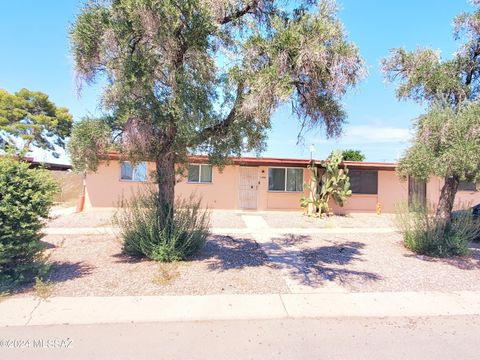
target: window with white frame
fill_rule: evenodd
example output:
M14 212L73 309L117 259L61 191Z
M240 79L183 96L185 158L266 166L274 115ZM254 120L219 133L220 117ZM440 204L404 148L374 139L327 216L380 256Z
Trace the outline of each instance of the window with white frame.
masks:
M212 166L207 164L191 164L190 166L189 164L188 177L188 182L191 183L212 183Z
M142 162L135 164L127 161L121 163L121 180L129 181L133 181L144 182L147 180L147 167L146 162Z
M303 191L303 168L269 168L269 180L268 187L269 191L290 192L299 192Z

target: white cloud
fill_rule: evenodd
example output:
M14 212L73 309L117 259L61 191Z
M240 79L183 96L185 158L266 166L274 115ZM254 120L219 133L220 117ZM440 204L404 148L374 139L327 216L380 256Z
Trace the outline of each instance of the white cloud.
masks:
M359 125L347 126L343 135L338 139L333 141L336 143L348 145L361 144L371 144L375 143L379 144L394 143L406 143L412 138L412 134L410 129L372 124L373 125ZM325 139L316 139L318 143L326 143Z

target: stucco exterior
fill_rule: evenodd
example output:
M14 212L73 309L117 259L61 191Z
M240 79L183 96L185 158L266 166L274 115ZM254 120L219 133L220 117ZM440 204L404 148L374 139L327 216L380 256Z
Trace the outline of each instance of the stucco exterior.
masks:
M397 203L408 201L408 181L400 179L393 164L372 163L352 164L348 167L363 168L378 171L378 181L377 194L353 194L347 201L344 207L340 207L332 202L331 206L334 212L343 214L355 212L376 212L378 208L383 213L393 213ZM201 198L204 205L212 209L223 209L242 210L240 195L241 168L246 165L242 163L225 166L221 172L216 166L212 170L212 183L189 183L186 178L178 177L175 189L177 197L187 198L192 194ZM122 199L128 199L136 193L144 190L148 186L155 186L149 177L148 182L126 181L120 179L121 164L119 160L109 160L101 163L96 173L87 174L85 185L85 209L116 207ZM308 160L271 159L271 164L262 164L267 161L249 161L245 163L259 177L254 186L256 193L255 204L251 209L260 211L271 210L282 210L301 211L300 200L303 192L268 191L268 175L269 167L302 168L304 182L310 182L310 171L306 168ZM443 182L441 178L431 178L426 187L427 203L432 206L436 205ZM458 191L455 204L458 208L480 203L480 192ZM148 174L154 172L154 163L147 163ZM309 194L304 190L305 196Z

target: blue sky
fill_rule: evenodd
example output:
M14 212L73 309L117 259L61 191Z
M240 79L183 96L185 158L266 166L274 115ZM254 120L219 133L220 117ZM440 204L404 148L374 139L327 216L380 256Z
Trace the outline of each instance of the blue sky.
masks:
M357 88L349 93L343 100L349 118L343 136L336 140L326 140L324 134L318 130L307 133L303 143L297 145L298 121L291 113L289 106L278 109L272 120L273 126L269 133L268 148L263 156L310 158L309 147L311 143L315 144L315 158L325 158L333 149L352 148L362 150L370 161L395 161L407 146L412 122L424 109L411 101L398 101L395 96L395 85L386 84L380 71L380 60L388 54L389 48L402 47L412 50L419 46L429 46L441 50L443 57L450 57L457 47L451 35L453 18L458 13L473 9L467 0L405 0L398 2L379 0L338 0L341 10L339 14L351 41L355 42L367 64L369 74ZM0 1L0 87L12 92L25 88L46 92L57 105L68 107L76 120L86 115L98 113L98 97L101 91L100 86L84 87L80 98L77 94L67 35L68 29L81 5L81 0L26 0ZM36 152L38 160L53 160L44 154ZM69 161L65 156L56 162Z

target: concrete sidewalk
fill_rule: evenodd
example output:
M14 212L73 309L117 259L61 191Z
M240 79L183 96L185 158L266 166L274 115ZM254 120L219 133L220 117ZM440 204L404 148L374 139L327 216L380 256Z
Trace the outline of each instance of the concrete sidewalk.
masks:
M246 295L169 296L109 297L54 297L43 301L33 297L20 297L8 298L0 302L0 326L49 325L72 324L132 323L178 321L233 320L353 317L386 317L480 315L480 292L385 292L383 293L345 293Z

